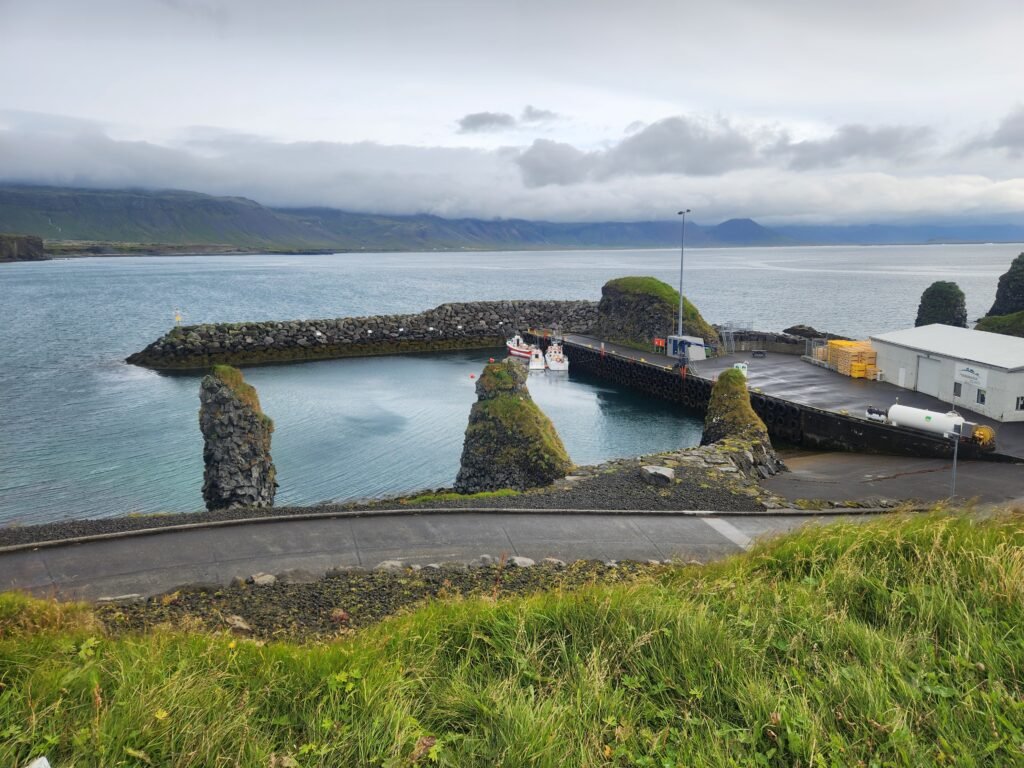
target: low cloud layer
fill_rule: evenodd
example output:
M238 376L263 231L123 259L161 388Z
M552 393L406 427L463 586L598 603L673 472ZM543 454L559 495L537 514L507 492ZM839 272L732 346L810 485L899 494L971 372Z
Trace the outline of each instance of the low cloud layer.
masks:
M524 218L570 221L664 219L686 204L703 223L744 215L772 222L851 222L920 219L945 215L1000 216L1024 210L1024 159L1019 158L1021 111L1016 109L985 133L985 145L957 154L949 150L955 142L926 127L844 125L810 138L795 139L794 127L742 124L718 117L675 116L641 126L602 147L585 149L550 138L495 149L391 145L368 142L287 142L209 127L194 127L165 142L118 140L105 125L58 116L0 111L0 181L94 187L182 188L218 195L242 195L268 205L287 207L322 205L355 211L407 214L426 212L449 217ZM514 122L526 121L530 108Z
M629 175L679 174L693 176L716 176L737 170L779 165L795 171L837 167L852 163L907 163L922 158L933 142L933 130L922 126L883 126L843 125L824 138L794 141L786 131L772 126L740 127L723 118L707 120L676 116L644 126L632 124L627 128L629 135L607 149L584 152L570 145L543 139L536 140L518 159L525 185L532 187L559 184L565 185Z

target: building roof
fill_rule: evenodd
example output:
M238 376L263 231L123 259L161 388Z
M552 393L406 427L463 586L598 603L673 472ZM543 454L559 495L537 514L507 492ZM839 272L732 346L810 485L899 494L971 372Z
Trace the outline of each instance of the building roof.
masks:
M870 336L872 340L971 362L986 366L1010 370L1024 369L1024 338L938 324L931 324L914 328Z

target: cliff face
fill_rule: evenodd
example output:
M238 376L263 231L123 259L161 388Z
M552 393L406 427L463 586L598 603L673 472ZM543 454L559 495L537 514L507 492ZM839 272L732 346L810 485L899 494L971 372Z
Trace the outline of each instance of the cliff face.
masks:
M508 359L503 362L488 364L476 384L478 400L472 407L466 432L460 470L455 485L456 492L467 493L507 489L524 490L547 485L568 474L572 466L567 453L553 425L532 400L526 387L527 370L521 363Z
M701 445L714 445L721 451L729 455L740 470L750 475L770 476L785 468L783 464L777 457L769 437L767 427L754 411L751 405L745 377L741 371L734 369L727 369L720 374L712 389L707 411Z
M603 286L596 327L596 335L606 340L646 349L652 349L653 338L675 334L677 328L679 296L678 291L661 281L651 277L625 277L610 281ZM718 342L718 335L687 299L684 304L684 334L702 338L707 342Z
M262 412L255 390L243 380L241 372L228 366L217 366L201 381L199 422L204 439L204 472L203 495L208 510L237 507L272 507L276 489L276 471L270 455L270 447L273 424Z
M48 259L45 253L42 239L36 236L26 235L0 234L0 261L39 261Z
M1020 253L1011 264L1007 272L999 278L995 302L989 312L988 316L1007 315L1024 311L1024 253Z

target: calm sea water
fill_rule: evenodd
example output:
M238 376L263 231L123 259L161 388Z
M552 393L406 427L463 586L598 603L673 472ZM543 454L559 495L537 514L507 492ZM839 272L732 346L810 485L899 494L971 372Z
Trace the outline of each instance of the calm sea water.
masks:
M678 251L645 250L454 254L446 253L289 256L101 258L0 265L0 521L37 522L61 518L200 509L202 468L197 376L163 375L126 365L121 360L167 330L177 307L187 323L327 317L418 311L448 301L514 298L596 299L607 278L645 273L678 282ZM360 359L246 369L275 425L273 453L280 481L278 504L299 504L387 495L454 482L463 435L474 392L470 373L478 373L488 353ZM1022 248L1018 245L689 250L686 254L685 290L710 322L732 321L773 331L800 322L854 337L912 326L920 292L935 279L955 280L966 293L970 318L981 317L993 301L997 279ZM674 409L575 375L531 377L530 392L555 423L573 459L580 464L693 444L699 439L700 425Z

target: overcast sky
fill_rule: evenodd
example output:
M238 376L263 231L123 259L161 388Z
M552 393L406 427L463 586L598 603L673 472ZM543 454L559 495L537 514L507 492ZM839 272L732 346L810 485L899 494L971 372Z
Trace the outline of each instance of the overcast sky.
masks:
M767 223L971 219L1024 222L1024 65L1020 56L1024 1L1007 0L366 0L0 0L0 180L107 187L179 188L246 196L271 205L325 205L360 211L560 220L665 219L687 205L702 224L746 215Z

